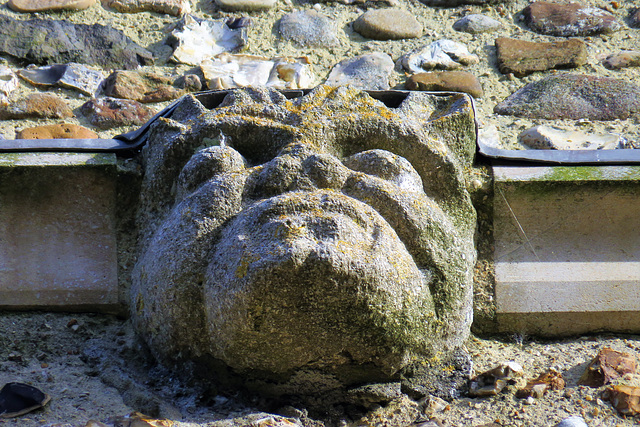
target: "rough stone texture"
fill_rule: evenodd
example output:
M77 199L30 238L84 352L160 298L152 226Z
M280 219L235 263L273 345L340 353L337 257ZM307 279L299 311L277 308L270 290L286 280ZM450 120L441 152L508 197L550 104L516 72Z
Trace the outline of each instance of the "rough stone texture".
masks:
M218 6L224 10L231 11L256 11L267 10L273 8L276 4L278 0L215 0L215 2Z
M33 93L29 95L0 108L0 119L10 119L39 118L56 118L60 119L73 117L73 113L64 100L55 95L47 93Z
M423 27L410 12L400 9L394 9L379 9L366 12L356 19L353 23L353 29L358 33L364 37L379 40L395 40L421 37L423 33Z
M575 68L587 63L587 51L585 43L578 39L554 42L531 42L507 38L496 38L495 43L497 51L498 67L502 73L512 73L519 78L537 71L544 71L552 69Z
M606 68L613 69L618 69L630 67L636 67L640 66L640 51L625 51L613 54L608 56L603 60L603 64Z
M632 27L636 27L634 28L640 27L640 8L639 8L632 11L629 16L629 25Z
M576 3L557 3L538 1L532 3L523 10L524 19L530 29L541 34L556 36L586 36L598 34L615 32L622 28L622 24L610 13L598 8Z
M3 15L0 18L0 52L16 57L21 61L42 65L75 62L92 65L99 65L106 68L132 69L142 65L150 65L153 61L152 54L135 43L118 30L98 24L89 25L81 24L73 24L67 21L45 20L36 19L28 20L15 20Z
M169 77L151 72L123 71L115 71L105 79L103 87L104 94L111 97L133 100L144 103L161 102L176 99L183 95L186 91L173 86L174 78Z
M473 243L475 216L462 172L471 164L475 149L475 126L470 98L463 94L443 97L419 92L408 93L403 100L391 100L392 108L353 88L320 86L305 96L291 100L270 89L247 89L231 91L217 108L209 112L193 98L184 99L169 119L161 120L153 127L143 154L146 166L138 220L141 227L140 253L133 274L131 307L134 325L159 357L172 363L189 358L208 363L211 378L224 382L242 377L244 385L266 393L319 394L345 386L389 379L401 370L427 357L447 355L467 338L471 320L472 274L475 258Z
M116 159L114 154L70 153L0 153L0 266L0 307L15 309L57 307L65 310L78 309L93 311L114 310L118 304L117 255L115 236L115 179ZM22 425L22 417L18 423Z
M16 138L19 139L90 139L98 138L98 135L94 132L84 127L78 125L61 123L63 124L44 125L30 128L26 128L17 133Z
M103 72L97 70L93 70L81 64L73 63L38 67L31 67L18 71L19 76L34 85L41 86L48 86L57 85L78 90L88 95L94 96L98 90L104 78Z
M482 97L483 92L480 84L476 77L471 73L459 71L451 71L447 72L418 73L412 76L405 82L405 87L410 90L435 91L447 91L464 92L469 94L476 98Z
M141 125L145 123L155 114L155 110L147 107L136 101L111 98L105 97L106 98L93 99L84 104L81 108L81 112L88 117L91 124L101 129L108 129L121 126Z
M279 29L280 37L285 40L291 40L303 46L331 47L340 44L337 35L337 22L324 15L321 14L314 10L307 10L305 11L298 11L287 14L282 17L279 23Z
M333 68L324 84L335 86L351 85L359 89L374 90L388 90L390 86L389 83L389 77L393 70L394 64L391 58L386 54L378 52L372 53L341 61Z
M604 120L626 119L637 116L640 111L640 87L622 80L583 75L561 74L548 76L538 81L526 85L497 105L494 110L498 114L512 115L521 117L551 119L579 119Z
M487 16L479 14L471 14L465 16L454 23L452 28L458 31L474 34L496 31L502 27L502 22Z
M123 13L134 13L147 11L152 12L167 14L175 16L179 16L190 12L191 8L191 3L187 0L103 0L102 4Z
M8 0L7 5L13 10L19 12L27 12L31 13L36 12L57 11L62 10L83 10L88 8L94 4L97 0Z

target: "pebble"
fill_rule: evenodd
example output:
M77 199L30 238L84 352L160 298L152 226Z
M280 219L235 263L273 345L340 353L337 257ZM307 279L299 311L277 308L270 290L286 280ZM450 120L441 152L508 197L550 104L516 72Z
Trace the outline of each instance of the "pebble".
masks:
M247 32L246 27L230 28L227 20L217 20L201 19L191 15L185 15L178 23L167 40L168 44L175 49L170 59L176 62L193 65L199 65L203 60L211 58L223 52L234 52L243 48L247 42Z
M279 24L279 31L281 39L294 41L302 46L327 47L337 46L339 42L337 35L337 22L314 10L307 10L305 11L298 11L287 14L282 17Z
M579 39L551 42L532 42L508 38L497 38L495 42L499 71L505 74L512 73L519 78L538 71L563 68L576 68L587 63L587 51L585 43Z
M411 73L418 73L435 69L453 70L466 65L474 64L479 62L479 56L470 53L464 44L445 39L442 39L404 55L400 59L400 63L405 70Z
M166 14L174 16L180 16L189 13L191 10L191 3L187 0L103 0L103 5L123 13L152 12Z
M443 91L464 92L469 94L475 98L480 98L483 94L482 88L477 78L472 73L461 71L447 71L443 72L438 72L420 73L412 75L405 83L405 87L410 90L433 91Z
M75 62L117 69L132 69L142 65L147 65L153 63L153 57L151 53L135 43L120 31L110 27L98 24L89 25L83 24L73 24L65 20L34 19L28 20L16 20L0 14L0 52L37 64L51 64ZM46 33L46 38L41 37ZM109 46L108 50L103 46Z
M95 4L96 0L10 0L6 3L11 9L17 12L25 12L29 13L66 10L84 10Z
M236 55L224 53L212 59L203 61L200 65L200 69L204 76L208 89L224 89L251 86L268 86L278 89L291 89L310 88L315 79L311 69L311 65L306 57L298 58L281 57L277 58L270 58L252 55Z
M578 381L578 385L585 385L591 387L599 387L611 383L615 380L629 374L635 374L637 370L637 360L634 354L627 353L614 350L608 347L603 347L598 352L594 359L591 361Z
M524 20L530 29L541 34L556 36L586 36L614 32L622 29L622 24L610 13L598 8L588 6L578 3L556 3L541 1L530 3L523 11Z
M202 83L200 77L196 74L186 74L177 78L173 83L173 85L179 88L184 89L187 91L192 92L200 91L202 88Z
M100 71L91 69L81 64L75 63L70 63L39 67L31 67L24 69L18 71L18 75L25 80L34 85L41 86L52 86L57 85L74 89L91 96L95 95L99 88L104 78L104 74Z
M469 396L474 397L479 397L496 395L502 391L510 382L513 383L515 378L523 375L523 369L521 365L513 361L508 361L500 364L491 369L480 374L471 379L469 390Z
M0 104L7 103L9 94L17 88L19 84L18 79L15 73L8 67L4 66L0 66Z
M61 123L61 124L46 125L23 129L15 135L17 139L94 139L100 137L95 133L88 129L78 125Z
M606 57L602 64L607 68L612 69L618 69L630 67L636 67L640 66L640 51L624 51L618 53L612 54Z
M621 415L632 416L640 415L640 387L631 386L623 384L611 386L606 389L604 394L608 397L612 405Z
M624 119L637 116L640 111L640 87L626 81L610 78L583 75L567 74L549 75L538 81L528 84L508 97L494 108L495 113L522 117L548 119L572 119L609 120Z
M389 55L379 52L374 52L367 54L344 60L335 65L325 82L326 85L334 86L351 85L359 89L372 90L389 90L389 79L394 67L393 61Z
M228 11L258 11L267 10L273 8L276 4L276 0L215 0L215 3L221 8Z
M73 117L73 113L65 101L55 95L47 93L33 93L23 98L19 99L0 109L0 119L14 119L53 118L60 119Z
M105 95L110 97L134 100L142 103L159 102L176 99L183 95L186 91L173 86L173 78L151 72L123 71L115 71L104 80L103 89Z
M580 131L564 130L545 125L540 125L528 129L522 132L518 137L519 142L529 148L538 149L573 150L590 150L609 149L626 148L627 140L619 135L611 133L588 133Z
M353 29L358 33L364 37L377 40L390 40L407 39L421 37L423 33L423 27L410 12L402 9L390 8L371 10L366 12L357 18L353 23Z
M457 21L453 25L453 29L457 31L465 32L473 34L491 32L502 28L502 22L487 16L479 14L471 14L465 16Z
M137 101L104 97L105 98L93 99L82 105L81 110L82 114L86 116L91 124L102 130L123 126L141 125L145 123L155 114L155 110L147 107Z
M640 8L636 8L633 12L632 11L629 17L629 25L632 27L636 27L634 28L640 27Z
M588 427L588 426L583 418L579 416L572 416L562 420L560 423L556 424L556 426L554 427Z

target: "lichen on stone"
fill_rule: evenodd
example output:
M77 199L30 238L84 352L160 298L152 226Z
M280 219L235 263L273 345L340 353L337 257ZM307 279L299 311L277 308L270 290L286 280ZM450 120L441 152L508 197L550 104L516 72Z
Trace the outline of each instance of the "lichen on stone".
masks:
M311 394L355 384L390 380L415 362L453 351L467 338L471 322L475 216L462 171L471 165L475 141L475 124L469 96L411 93L391 108L363 91L348 87L319 87L306 95L291 100L271 89L245 89L230 91L221 105L206 112L194 98L185 98L170 118L159 122L152 128L144 154L145 172L138 220L142 235L139 258L132 277L132 313L136 329L162 361L196 360L209 366L212 377L223 377L270 394ZM316 378L309 383L299 378Z

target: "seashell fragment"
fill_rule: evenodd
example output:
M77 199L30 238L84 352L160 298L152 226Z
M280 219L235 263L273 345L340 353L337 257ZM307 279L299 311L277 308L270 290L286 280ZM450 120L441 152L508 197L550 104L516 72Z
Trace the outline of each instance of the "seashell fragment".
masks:
M411 73L420 73L429 70L436 69L453 70L465 65L475 64L479 62L479 56L470 53L465 45L460 43L445 39L442 39L421 48L416 49L400 58L401 64L404 69Z
M6 102L9 94L18 87L19 82L17 77L15 73L9 68L5 66L0 66L0 103Z
M528 148L539 149L572 150L590 150L609 149L628 148L628 143L627 139L618 134L610 133L588 133L579 131L563 130L544 125L540 125L523 131L518 137L519 142Z
M91 69L82 64L73 63L67 64L60 64L48 66L18 70L18 74L25 80L34 85L41 86L51 86L56 85L71 88L92 96L96 93L101 83L105 77L101 71Z
M179 22L167 41L175 49L170 59L176 62L194 65L200 64L203 60L211 58L224 52L234 52L239 50L247 44L247 30L245 26L234 25L235 21L221 20L207 20L198 18L191 15L185 15ZM235 28L229 27L230 22Z
M561 373L552 368L541 374L536 378L527 382L527 384L524 388L517 390L516 397L521 398L542 398L548 390L561 390L565 388L566 383Z
M523 375L523 369L521 365L513 361L507 361L498 365L493 368L478 375L471 379L470 386L469 395L473 397L477 397L497 395L509 384L515 384L516 378Z
M202 61L200 66L209 89L223 89L252 86L267 86L279 89L291 89L308 88L312 86L314 78L308 58L289 58L285 57L269 58L251 55L236 55L224 53L214 58Z

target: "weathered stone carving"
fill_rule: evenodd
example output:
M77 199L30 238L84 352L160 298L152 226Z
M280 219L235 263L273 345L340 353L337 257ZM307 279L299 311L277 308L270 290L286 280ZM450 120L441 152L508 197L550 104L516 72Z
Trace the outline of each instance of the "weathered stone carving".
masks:
M144 154L145 170L139 219L142 236L139 259L132 277L132 311L135 326L158 356L165 361L196 360L212 368L208 373L220 380L220 370L268 393L317 393L351 384L389 380L411 363L456 349L468 335L472 314L472 270L475 259L474 245L475 213L465 186L464 169L470 166L475 150L475 126L470 98L463 94L409 93L400 105L391 107L354 88L321 86L303 97L289 100L277 91L266 89L241 89L230 92L220 106L209 111L193 97L185 97L170 119L160 119L151 131Z

